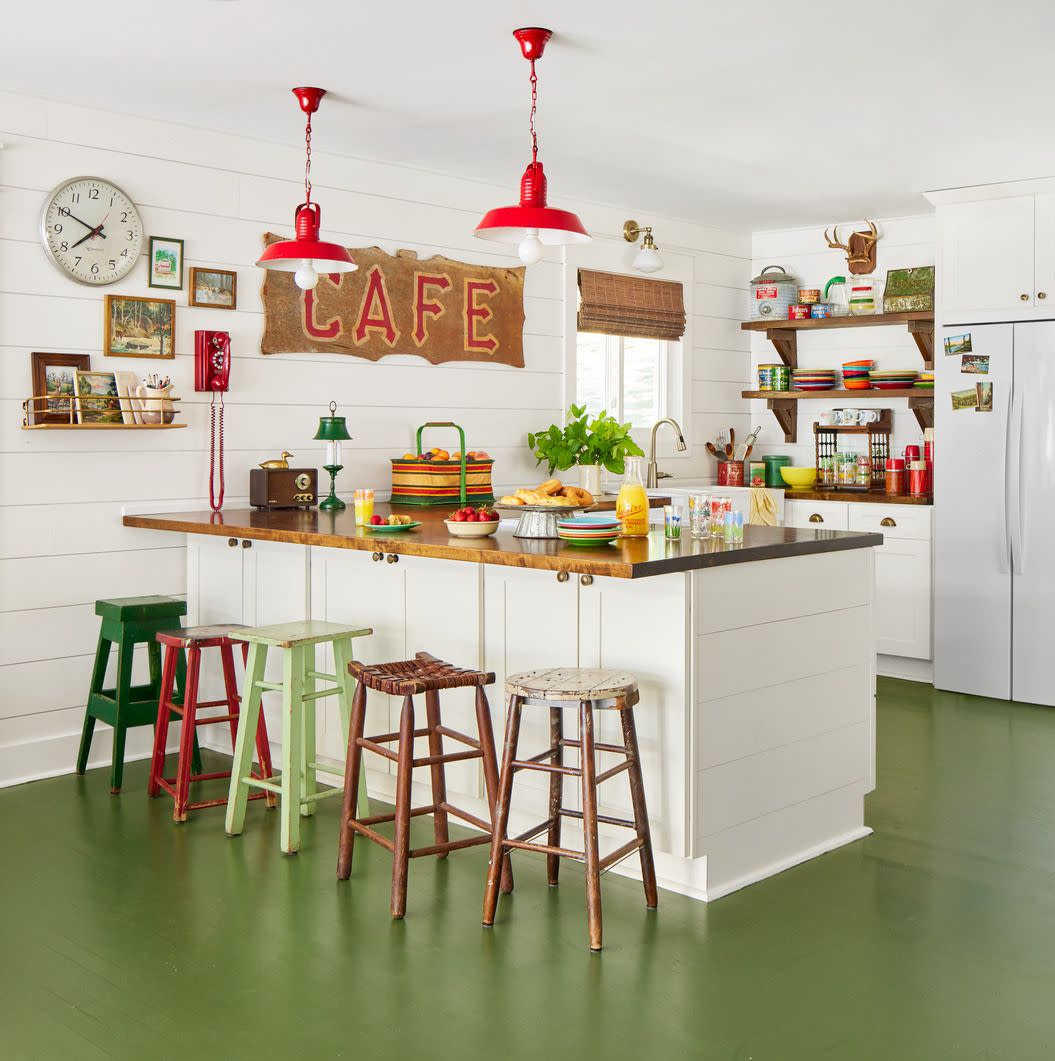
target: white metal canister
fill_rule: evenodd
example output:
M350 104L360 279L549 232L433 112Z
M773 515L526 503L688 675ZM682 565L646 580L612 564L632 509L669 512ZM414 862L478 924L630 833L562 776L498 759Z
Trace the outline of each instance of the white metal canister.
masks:
M750 281L750 320L787 320L788 306L798 300L798 281L779 266L766 266L761 273Z

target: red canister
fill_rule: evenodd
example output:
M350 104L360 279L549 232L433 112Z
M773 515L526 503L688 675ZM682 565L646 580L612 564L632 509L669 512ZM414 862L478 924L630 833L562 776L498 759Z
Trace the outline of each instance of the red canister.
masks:
M926 462L916 459L909 464L908 472L909 494L913 496L925 496L928 492Z
M905 461L900 458L887 458L885 469L885 490L888 495L900 495L904 493L905 485Z
M718 486L744 486L744 463L726 460L718 463Z
M808 319L810 316L810 305L806 304L793 304L788 305L788 320L797 320Z

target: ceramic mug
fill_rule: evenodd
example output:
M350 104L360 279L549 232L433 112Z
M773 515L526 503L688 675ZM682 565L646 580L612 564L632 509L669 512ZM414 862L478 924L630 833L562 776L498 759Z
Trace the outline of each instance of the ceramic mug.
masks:
M863 426L869 423L879 422L880 414L879 410L870 409L868 410L860 410L858 416L858 423Z
M830 426L834 423L838 423L839 422L835 419L836 411L823 411L819 413L818 420L820 426Z

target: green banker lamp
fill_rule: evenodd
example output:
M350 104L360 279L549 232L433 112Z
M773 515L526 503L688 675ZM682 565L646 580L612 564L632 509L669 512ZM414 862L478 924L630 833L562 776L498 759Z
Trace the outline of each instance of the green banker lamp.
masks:
M342 469L341 456L341 442L351 440L347 429L345 417L335 415L337 406L335 402L331 402L329 407L330 415L320 417L319 426L313 439L326 441L326 455L324 467L330 475L331 483L329 496L318 504L320 510L334 512L344 510L347 506L335 493L335 475Z

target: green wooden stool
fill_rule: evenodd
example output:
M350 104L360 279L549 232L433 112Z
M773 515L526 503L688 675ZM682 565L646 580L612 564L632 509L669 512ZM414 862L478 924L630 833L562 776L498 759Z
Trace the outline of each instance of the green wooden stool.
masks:
M352 638L372 634L372 629L319 621L303 621L263 627L232 630L229 637L249 643L242 711L239 720L226 817L226 832L232 836L243 832L250 786L281 795L281 851L292 855L300 849L300 817L313 815L317 800L343 795L341 786L319 791L315 779L318 770L342 776L344 772L316 762L315 700L334 695L338 697L344 739L346 744L354 683L347 666L352 660ZM262 695L267 690L282 692L282 746L284 767L281 774L260 780L251 776L254 741L261 709ZM282 649L283 675L281 683L264 680L268 648ZM336 674L324 674L315 668L315 646L332 643ZM359 809L367 812L365 778L359 789ZM316 689L316 680L334 683L330 688Z
M161 652L156 637L158 633L181 626L181 617L187 613L186 601L164 596L145 596L96 600L95 611L102 619L76 767L77 774L85 773L96 720L102 721L114 728L111 776L111 792L119 793L122 782L126 733L130 727L155 724L161 685ZM132 686L133 647L138 644L147 644L149 671L148 685ZM112 645L117 647L117 670L115 688L108 690L102 688ZM185 674L185 663L181 656L177 669L177 683L181 699ZM195 770L200 772L200 756L195 742Z

